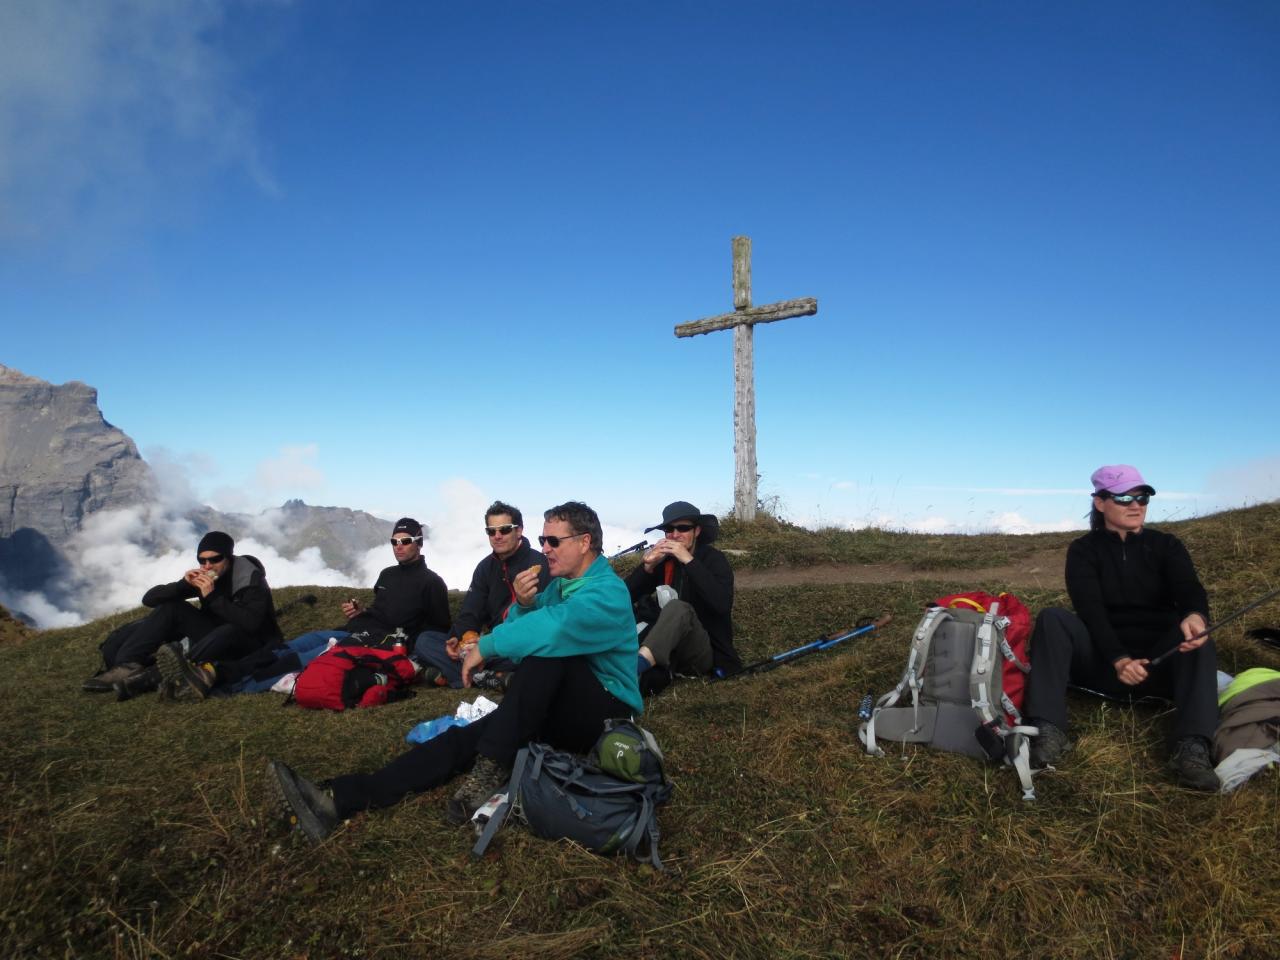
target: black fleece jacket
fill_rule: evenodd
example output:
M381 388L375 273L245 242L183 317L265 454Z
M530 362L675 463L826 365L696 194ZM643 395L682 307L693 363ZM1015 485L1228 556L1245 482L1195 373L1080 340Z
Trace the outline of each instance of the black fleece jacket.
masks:
M1067 553L1065 580L1075 610L1088 629L1091 640L1113 663L1127 656L1142 657L1163 653L1177 637L1176 626L1190 613L1197 612L1209 619L1209 602L1185 546L1173 535L1146 528L1123 539L1109 530L1092 531L1071 544Z
M230 624L263 644L279 643L282 638L275 614L273 599L261 562L251 555L233 555L230 570L216 580L213 591L199 602L201 611L222 624ZM166 602L200 597L199 589L183 580L174 583L157 585L148 590L141 600L145 606L155 608Z
M477 566L450 635L459 638L467 631L486 632L504 620L514 597L511 581L517 575L536 563L541 565L538 577L538 590L545 589L550 581L547 562L541 553L533 549L528 539L523 536L518 548L504 561L491 552Z
M673 569L671 584L680 600L690 603L711 640L714 666L728 674L740 671L742 663L733 645L732 611L734 588L734 575L727 559L720 551L710 545L696 544L691 562L684 565L672 558L654 567L653 573L647 573L641 563L628 575L626 582L633 602L653 592L657 586L665 582L665 564L671 564Z
M446 586L440 576L428 568L424 558L420 555L408 564L397 564L383 569L374 585L374 599L371 605L335 629L353 633L368 632L376 642L400 626L411 640L424 630L448 631L451 620Z

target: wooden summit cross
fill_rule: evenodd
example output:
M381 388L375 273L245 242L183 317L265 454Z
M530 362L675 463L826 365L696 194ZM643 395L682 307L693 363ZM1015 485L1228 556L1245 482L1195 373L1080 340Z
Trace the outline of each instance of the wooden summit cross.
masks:
M751 306L751 239L745 236L732 237L734 312L678 325L673 329L677 337L689 337L731 328L734 332L734 395L735 517L742 522L754 520L758 501L753 358L753 325L815 314L818 308L816 298L793 299L757 307Z

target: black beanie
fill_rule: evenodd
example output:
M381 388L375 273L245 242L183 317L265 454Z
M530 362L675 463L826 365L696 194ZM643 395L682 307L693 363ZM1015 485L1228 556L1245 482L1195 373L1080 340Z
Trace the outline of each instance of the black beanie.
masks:
M203 536L197 548L197 555L205 551L213 551L228 557L233 554L234 542L232 538L224 532L218 531L210 531Z
M420 523L413 518L405 517L398 520L393 529L392 533L407 533L414 537L418 537L422 535L422 527Z

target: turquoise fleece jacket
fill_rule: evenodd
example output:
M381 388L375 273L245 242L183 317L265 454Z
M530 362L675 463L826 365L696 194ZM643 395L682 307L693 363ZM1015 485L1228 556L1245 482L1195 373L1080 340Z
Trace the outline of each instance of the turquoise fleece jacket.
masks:
M484 658L505 657L517 662L528 656L557 657L585 655L595 676L609 693L633 708L637 716L644 710L637 679L638 638L628 589L603 556L599 556L579 579L554 578L536 597L532 607L526 608L512 603L507 619L479 640L479 652Z

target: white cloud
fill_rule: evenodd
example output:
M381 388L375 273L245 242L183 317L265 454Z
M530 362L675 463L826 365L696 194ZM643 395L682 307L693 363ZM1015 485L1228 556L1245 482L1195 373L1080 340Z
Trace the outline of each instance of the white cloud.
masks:
M284 492L292 496L301 491L319 489L325 485L325 476L316 464L320 451L316 442L301 445L282 446L278 457L261 461L255 471L256 484L269 494Z
M919 517L877 511L860 520L844 520L824 518L818 523L808 520L797 521L807 527L832 526L855 530L870 528L904 532L930 534L971 534L992 533L1021 534L1078 530L1086 526L1085 519L1067 517L1046 521L1032 521L1015 511L987 514L979 519L957 520L947 516L937 514Z
M183 499L184 475L180 462L160 470L161 488L169 492L155 503L91 514L64 546L71 572L67 584L58 584L57 600L41 594L9 591L0 583L0 604L27 614L42 628L71 626L139 605L143 594L156 584L176 581L192 566L199 537L194 526L171 508L172 503ZM419 518L431 528L424 548L429 566L441 575L451 589L466 590L476 564L490 551L483 529L483 513L492 500L475 483L457 477L440 486L442 508L433 515ZM295 585L368 587L395 558L387 544L372 548L360 559L357 578L327 566L317 548L311 547L290 558L281 553L270 511L252 521L252 532L236 541L236 553L256 556L264 565L272 588ZM646 538L640 529L604 525L605 552L612 552ZM526 515L527 533L534 545L542 527L540 510Z
M264 190L275 189L260 156L247 96L231 64L215 46L226 2L170 3L147 0L8 0L0 6L0 242L104 242L116 231L198 198L200 177L217 168L240 168Z
M74 612L61 609L42 594L31 592L11 592L0 581L0 604L10 611L20 611L42 628L55 628L76 626L84 622L82 617Z
M428 565L440 575L451 589L465 590L469 584L475 567L490 551L488 540L483 530L484 511L493 500L479 486L463 478L453 478L440 485L442 509L430 518L419 518L431 528L424 549ZM606 556L646 538L641 529L602 524L603 544ZM525 523L525 535L538 550L536 537L543 531L541 509L525 511L523 505L515 504L521 509ZM377 565L369 567L371 583L379 570L389 563L390 551L381 549L370 553L365 563Z
M1280 497L1280 455L1253 460L1214 471L1207 478L1206 485L1209 495L1230 506L1237 506L1270 501ZM1165 496L1162 490L1160 496Z

